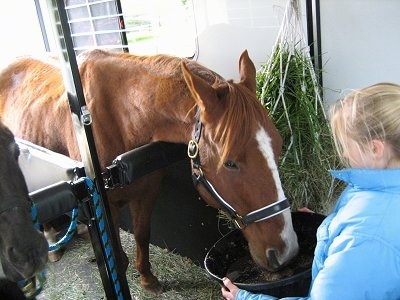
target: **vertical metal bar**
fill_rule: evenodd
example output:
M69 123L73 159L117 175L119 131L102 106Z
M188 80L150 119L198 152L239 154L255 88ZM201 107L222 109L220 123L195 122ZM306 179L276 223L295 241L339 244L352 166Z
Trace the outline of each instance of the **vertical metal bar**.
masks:
M43 18L42 11L39 0L34 0L35 4L36 11L39 23L45 48L46 52L50 52L50 47L47 34L45 27Z
M320 86L323 86L322 69L322 62L321 39L320 11L320 0L306 0L306 8L307 28L308 44L310 47L310 54L313 61L315 70L317 75Z
M122 48L124 52L129 52L128 42L126 33L125 28L126 28L125 25L124 18L122 12L122 8L120 0L116 0L115 2L118 15L119 14L120 14L119 19L119 27L121 31L120 34L122 45L123 46Z
M310 54L313 59L314 55L314 50L315 50L313 45L314 43L313 19L312 0L306 0L306 14L307 34L307 43L310 47Z
M91 118L90 114L87 110L81 81L80 77L69 26L64 4L64 0L47 0L48 8L53 25L53 29L56 41L58 41L62 72L70 106L76 136L83 137L78 141L78 145L85 168L86 175L93 179L99 196L104 216L105 230L107 232L111 242L111 248L114 255L117 267L121 266L121 259L118 252L114 251L118 249L117 242L114 235L115 231L110 221L110 211L105 190L101 169L98 158L91 126ZM105 292L108 299L120 299L115 291L115 283L111 277L111 272L104 246L101 242L102 235L96 222L92 201L85 201L86 210L89 214L89 229L90 235ZM125 272L118 272L121 292L123 299L131 299L130 293L126 278Z

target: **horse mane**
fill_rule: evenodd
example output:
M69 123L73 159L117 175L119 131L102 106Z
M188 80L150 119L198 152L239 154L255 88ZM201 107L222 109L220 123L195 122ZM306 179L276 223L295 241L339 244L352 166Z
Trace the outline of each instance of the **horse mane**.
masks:
M217 82L223 82L226 80L218 74L211 70L192 60L186 58L182 58L166 54L142 55L135 55L130 53L120 52L112 52L98 49L94 49L80 54L78 58L81 63L86 59L88 54L93 58L96 56L110 56L118 57L131 62L135 64L140 63L141 66L151 73L157 74L161 76L183 78L180 65L183 60L186 64L191 71L203 79L211 85Z
M262 126L266 123L257 123L253 120L265 120L265 111L254 94L250 92L247 88L241 84L235 83L228 81L229 95L227 102L228 107L225 112L218 121L215 134L215 140L221 143L222 147L220 151L220 157L219 168L229 159L235 160L239 158L237 154L233 153L231 149L246 149L250 141L253 136L253 132L257 129L255 126ZM240 133L237 131L240 127Z

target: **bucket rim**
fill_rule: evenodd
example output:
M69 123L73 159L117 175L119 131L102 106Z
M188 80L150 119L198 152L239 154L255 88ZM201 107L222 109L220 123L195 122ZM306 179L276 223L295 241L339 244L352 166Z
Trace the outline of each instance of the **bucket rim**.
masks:
M240 288L251 292L255 292L264 291L267 289L274 289L274 288L286 286L294 284L302 279L311 278L311 273L312 267L297 273L291 276L272 281L259 282L251 283L244 283L233 281L234 284ZM211 270L210 264L213 259L213 253L211 252L218 251L218 246L226 240L230 236L237 237L234 235L242 234L239 229L233 229L218 239L208 251L204 259L203 264L208 276L212 279L217 281L221 285L223 285L222 278L224 278L219 275L215 274L215 270ZM318 213L300 212L292 212L292 216L296 215L301 216L313 217L318 219L318 223L321 223L326 216Z
M242 283L234 281L232 282L240 288L249 291L258 291L265 290L266 288L270 289L277 287L281 287L285 285L289 285L296 282L302 278L306 278L311 276L311 268L303 271L289 277L283 278L278 280L254 283ZM219 284L223 285L222 278L212 272L209 267L208 262L211 253L218 243L220 241L224 239L229 235L235 234L241 231L237 229L233 229L218 240L210 249L204 259L204 267L208 276L212 279L216 280Z

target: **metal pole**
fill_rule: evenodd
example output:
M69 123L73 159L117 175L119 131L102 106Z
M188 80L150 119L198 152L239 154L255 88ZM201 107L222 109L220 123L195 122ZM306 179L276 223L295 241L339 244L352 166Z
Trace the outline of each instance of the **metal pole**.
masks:
M36 11L38 18L39 23L41 30L43 40L45 48L45 49L48 53L50 50L49 40L48 39L47 32L46 32L43 18L41 6L39 0L34 0L35 4Z
M310 54L313 61L314 62L314 66L320 86L323 86L322 69L322 62L321 39L321 35L320 12L320 0L306 0L306 6L307 28L308 44L310 47Z
M120 0L116 0L115 3L118 14L120 14L119 19L119 27L121 30L120 34L122 46L123 46L122 48L124 52L129 52L128 42L126 32L125 30L126 28L123 15L122 12L122 8Z
M119 253L114 250L118 249L116 240L114 235L115 231L110 221L110 211L94 140L91 124L91 116L86 106L85 100L72 40L66 12L64 0L47 0L47 5L53 25L53 31L55 36L55 40L58 42L61 65L65 87L67 92L76 136L84 138L78 140L78 144L86 175L94 181L95 187L98 194L103 213L104 229L110 239L112 252L118 269L121 265L121 259ZM111 275L113 271L107 258L110 254L107 255L104 245L101 241L103 233L95 220L95 209L93 205L93 201L84 201L84 209L88 215L88 225L93 247L105 292L108 299L131 299L130 293L126 278L125 272L118 272L119 276L117 280L113 280ZM115 291L119 289L120 295Z

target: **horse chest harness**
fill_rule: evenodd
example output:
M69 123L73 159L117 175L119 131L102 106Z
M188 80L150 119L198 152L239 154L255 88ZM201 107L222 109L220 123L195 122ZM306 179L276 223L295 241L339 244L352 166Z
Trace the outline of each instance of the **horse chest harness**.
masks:
M200 140L202 129L202 124L200 118L200 108L198 108L196 114L196 119L193 139L189 141L188 146L187 153L192 162L193 171L192 176L193 181L196 187L200 182L207 191L229 216L233 222L236 228L242 229L252 223L263 221L275 216L290 208L290 205L288 199L284 199L265 206L259 209L253 211L243 216L237 213L237 211L226 201L219 194L210 182L205 177L201 167L199 151L199 146L198 144Z

